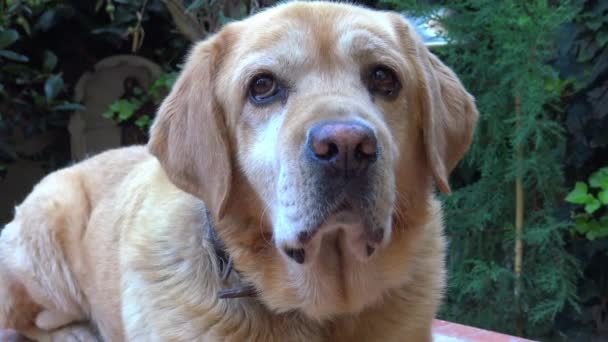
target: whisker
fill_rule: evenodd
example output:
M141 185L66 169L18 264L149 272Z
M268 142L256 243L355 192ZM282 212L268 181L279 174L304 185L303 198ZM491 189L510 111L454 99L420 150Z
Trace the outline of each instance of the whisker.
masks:
M266 239L266 234L264 234L263 218L265 213L268 211L268 206L264 203L262 210L260 213L258 223L258 230L259 232L262 236L267 246L272 246L274 245L271 240Z
M399 221L404 222L406 221L405 213L403 212L403 208L408 208L410 205L408 198L406 195L397 190L395 192L396 196L396 200L393 207L394 214ZM398 206L399 203L402 203L402 207Z

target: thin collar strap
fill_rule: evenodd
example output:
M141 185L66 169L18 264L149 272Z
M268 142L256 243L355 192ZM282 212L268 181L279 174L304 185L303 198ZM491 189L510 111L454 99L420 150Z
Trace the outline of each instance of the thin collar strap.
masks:
M208 225L208 238L212 245L219 269L221 284L225 284L233 271L238 275L238 279L242 281L242 278L238 272L238 271L233 268L232 260L226 249L224 244L215 228L212 217L208 209L205 209L205 213ZM222 288L218 293L218 297L221 299L248 297L255 297L257 294L257 290L253 284L247 283L242 283L234 287Z

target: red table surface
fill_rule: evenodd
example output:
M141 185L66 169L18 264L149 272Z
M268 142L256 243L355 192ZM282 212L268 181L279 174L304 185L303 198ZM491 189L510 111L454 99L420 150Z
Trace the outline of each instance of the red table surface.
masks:
M436 320L433 325L434 342L531 342L531 340L510 336L485 330L463 325L440 320ZM25 340L19 338L14 331L0 329L0 342L20 342Z
M463 325L440 320L435 320L433 327L434 341L437 342L532 342L531 340L507 335L485 330Z

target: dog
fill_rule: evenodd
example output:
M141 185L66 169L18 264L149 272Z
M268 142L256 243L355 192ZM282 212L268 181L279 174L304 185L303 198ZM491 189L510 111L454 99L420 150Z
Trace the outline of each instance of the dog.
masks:
M474 100L453 72L426 48L412 26L398 13L366 9L357 5L323 2L291 2L270 8L241 21L233 22L193 47L173 88L160 107L150 131L149 144L108 151L46 176L15 210L15 215L0 236L0 327L13 329L34 340L177 341L431 341L431 325L440 304L446 279L442 211L433 191L450 192L448 176L470 146L478 114Z

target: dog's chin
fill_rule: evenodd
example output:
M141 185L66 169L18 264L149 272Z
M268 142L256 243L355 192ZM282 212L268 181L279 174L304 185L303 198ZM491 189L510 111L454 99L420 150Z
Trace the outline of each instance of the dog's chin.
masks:
M318 230L323 233L320 238L313 240L308 250L313 250L311 254L315 255L310 267L320 266L314 264L320 264L327 265L328 260L337 260L340 264L336 267L347 267L350 262L367 262L369 259L366 240L366 232L370 230L366 221L361 215L361 211L354 210L348 205L343 206L345 207L335 211L326 217L324 221L320 224ZM341 270L337 269L334 271L338 272Z
M319 231L324 233L310 242L312 246L307 246L306 253L314 255L313 260L302 265L295 263L291 260L285 259L289 284L297 291L298 309L309 317L318 320L331 319L342 315L355 314L359 313L367 307L377 303L386 289L382 279L382 252L369 256L364 236L366 221L362 216L360 211L355 210L351 207L340 208L327 217L319 227ZM344 232L348 230L363 232L360 234L348 234Z

